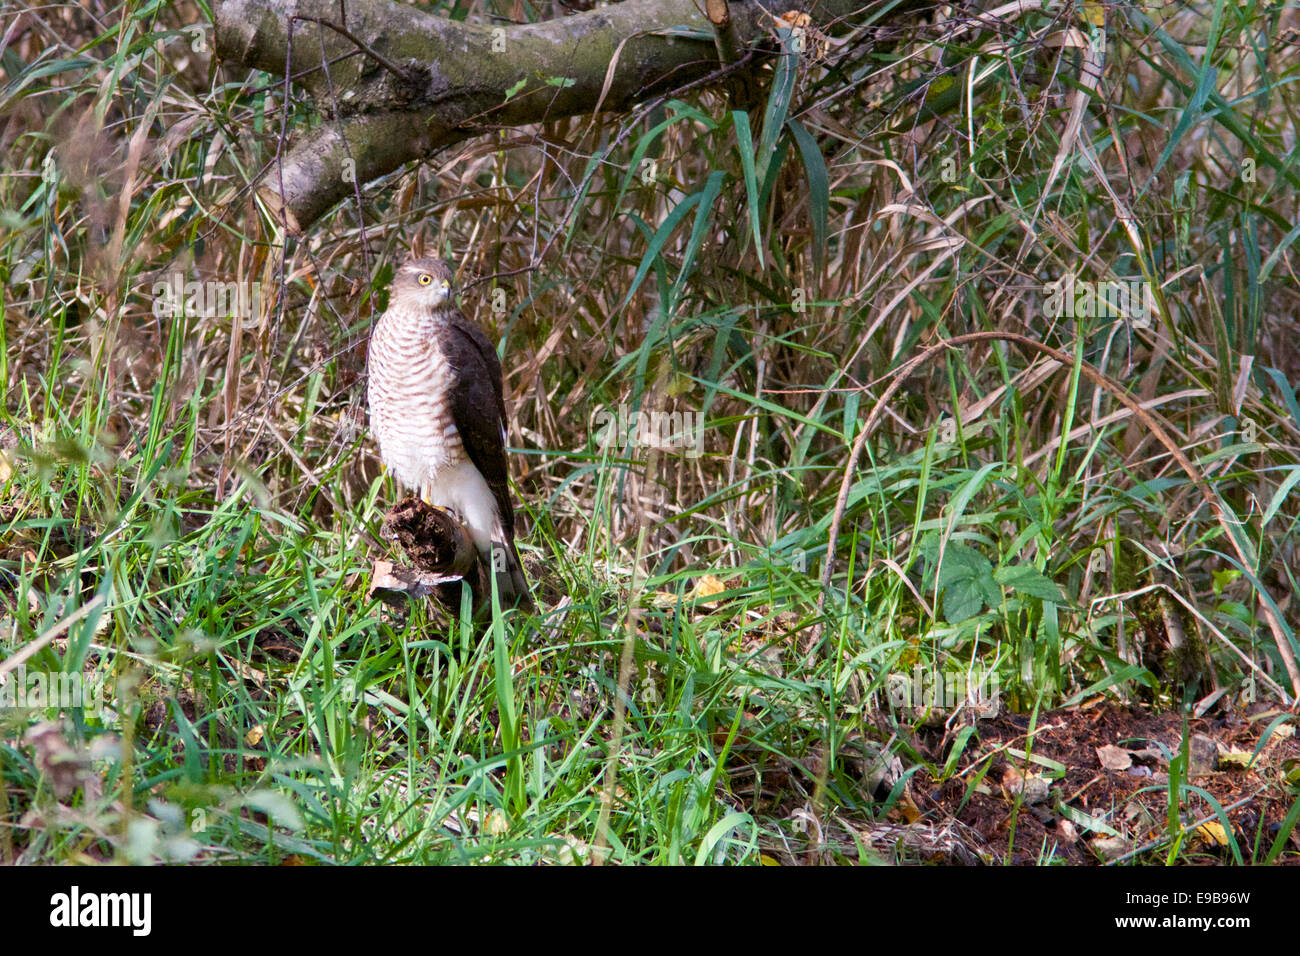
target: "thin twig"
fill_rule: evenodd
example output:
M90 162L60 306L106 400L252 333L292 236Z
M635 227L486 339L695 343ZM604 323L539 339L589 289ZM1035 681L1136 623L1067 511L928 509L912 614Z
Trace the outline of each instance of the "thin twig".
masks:
M362 51L395 75L405 83L411 86L418 86L418 80L411 74L376 51L344 26L322 18L297 15L290 17L291 22L296 21L312 22L333 30L357 46Z

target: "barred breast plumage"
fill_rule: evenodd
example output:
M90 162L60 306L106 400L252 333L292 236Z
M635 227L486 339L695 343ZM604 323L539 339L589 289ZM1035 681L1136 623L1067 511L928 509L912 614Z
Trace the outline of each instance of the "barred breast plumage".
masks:
M384 461L402 484L420 493L431 474L464 459L465 454L446 399L452 376L446 356L438 346L434 319L416 309L390 308L378 322L371 339L369 394L372 427Z
M415 490L430 503L454 510L467 528L487 567L494 570L503 601L532 604L514 542L514 510L509 496L505 444L505 410L500 360L486 335L457 309L451 298L451 270L442 260L416 259L403 264L393 279L389 307L373 329L370 343L368 396L372 431L378 443L381 457L400 484Z

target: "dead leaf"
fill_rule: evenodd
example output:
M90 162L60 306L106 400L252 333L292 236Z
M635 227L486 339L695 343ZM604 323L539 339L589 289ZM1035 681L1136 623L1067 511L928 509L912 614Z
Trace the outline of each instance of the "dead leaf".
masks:
M1209 821L1196 828L1195 835L1200 841L1207 845L1225 847L1229 845L1229 839L1225 830L1221 823L1217 821Z
M557 862L561 865L570 866L579 865L587 865L597 862L604 863L610 858L611 852L610 848L605 846L596 847L578 838L566 834L563 838L563 845L558 849Z
M64 738L61 724L56 721L47 721L30 728L24 736L24 741L33 747L35 764L57 798L61 800L70 796L83 782L89 768L89 762L86 756L73 748Z
M1188 777L1194 777L1203 776L1214 771L1217 762L1218 750L1216 741L1205 734L1194 734L1189 742L1188 753Z
M1167 752L1156 746L1148 746L1138 750L1134 750L1130 751L1131 756L1138 761L1142 763L1148 763L1162 767L1167 767L1169 762L1169 757Z
M1131 848L1128 840L1121 836L1100 835L1089 842L1089 845L1100 858L1106 861L1114 860L1128 852Z
M230 658L228 662L236 673L243 678L254 682L260 687L266 687L268 680L266 674L250 666L245 664L237 658Z
M1132 754L1129 750L1110 744L1096 748L1097 755L1103 769L1111 771L1125 771L1132 765Z
M915 802L909 790L905 788L903 792L895 804L889 815L889 820L901 818L905 823L910 825L916 823L922 816L922 812Z
M443 575L418 570L414 568L395 566L393 562L382 559L376 559L373 567L368 597L378 596L382 599L401 594L411 598L421 598L430 595L436 585L462 580L461 575Z
M1218 769L1230 769L1245 770L1249 769L1254 756L1251 752L1236 750L1228 750L1218 754Z
M725 584L716 576L706 574L697 580L691 597L698 600L712 597L726 590Z
M1002 774L1001 782L1008 799L1013 800L1016 794L1023 794L1024 803L1033 804L1045 801L1049 793L1051 784L1049 779L1041 774L1027 773L1009 764Z

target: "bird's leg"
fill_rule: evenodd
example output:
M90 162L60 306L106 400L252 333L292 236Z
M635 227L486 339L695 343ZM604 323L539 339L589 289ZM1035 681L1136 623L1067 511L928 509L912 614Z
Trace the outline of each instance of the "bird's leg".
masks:
M437 504L432 501L432 481L427 480L421 482L420 491L420 499L434 508L447 514L455 521L459 524L464 524L464 519L456 509L450 506Z

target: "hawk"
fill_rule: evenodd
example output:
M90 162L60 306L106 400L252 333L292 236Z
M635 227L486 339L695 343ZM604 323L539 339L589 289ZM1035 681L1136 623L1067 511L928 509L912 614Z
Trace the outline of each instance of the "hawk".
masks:
M503 604L532 604L514 541L514 510L508 491L502 368L494 346L482 330L458 310L452 295L452 271L445 261L429 258L411 258L398 269L391 286L388 307L375 326L370 339L368 396L370 420L384 463L401 485L411 488L431 504L453 511L466 526L485 566L494 572Z

